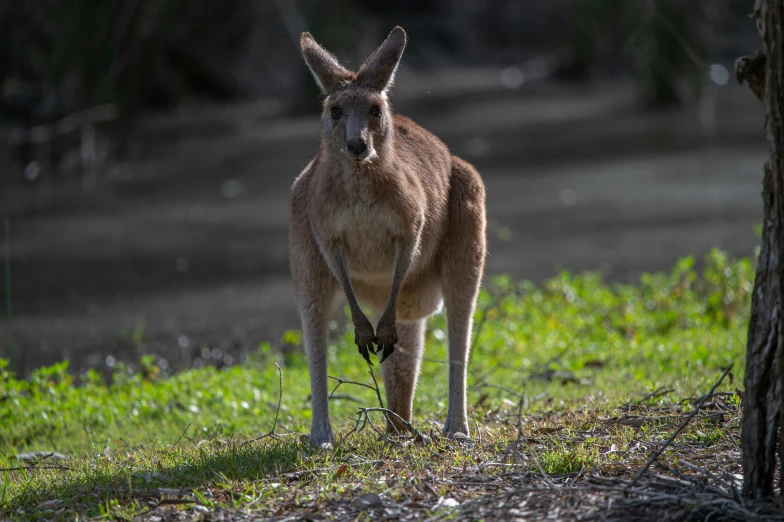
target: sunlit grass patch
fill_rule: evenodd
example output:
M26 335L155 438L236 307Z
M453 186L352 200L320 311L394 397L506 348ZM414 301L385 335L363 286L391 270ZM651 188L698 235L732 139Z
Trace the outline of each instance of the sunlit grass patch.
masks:
M573 473L597 467L600 462L597 449L586 444L582 444L576 447L559 447L545 452L538 456L544 471L550 475L561 475Z
M461 494L459 484L500 479L510 472L541 478L542 472L553 480L599 473L629 474L634 466L640 466L694 406L694 398L704 393L728 364L736 364L720 392L661 458L673 464L686 456L737 453L739 397L733 392L740 384L753 271L750 259L732 260L716 250L707 256L698 272L692 259L681 260L670 273L644 274L636 285L608 283L597 274L561 274L539 286L497 276L479 298L467 396L473 437L468 441L449 441L438 437L447 407L445 317L436 315L429 323L426 356L417 390L414 424L432 443L381 441L369 429L345 438L354 424L358 406L376 406L375 391L343 384L331 403L331 414L340 442L333 453L316 452L305 443L310 421L309 378L296 329L286 334L286 344L296 347L284 355L265 343L246 365L217 370L211 366L163 377L150 357L142 359L136 373L118 366L110 384L94 371L74 377L64 363L37 370L28 380L17 380L0 361L0 467L14 471L0 471L0 509L20 519L65 518L73 514L130 519L144 513L178 510L194 514L217 509L253 510L270 515L372 493L415 505ZM372 384L349 329L334 333L328 354L330 375ZM58 453L71 457L63 461L52 457L26 464L15 457L33 451ZM250 443L245 442L270 430L277 413L276 436ZM276 364L282 367L282 402L278 411L279 375Z

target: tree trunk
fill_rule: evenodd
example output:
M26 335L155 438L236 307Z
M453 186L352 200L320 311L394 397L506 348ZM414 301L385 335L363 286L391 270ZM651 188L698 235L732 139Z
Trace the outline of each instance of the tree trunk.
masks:
M739 59L736 70L739 81L747 81L754 92L765 105L767 135L770 148L770 157L764 167L763 194L764 217L762 243L755 280L748 334L747 363L744 384L742 437L743 496L748 499L759 499L772 496L775 491L774 477L781 424L784 419L784 402L782 398L782 379L784 375L784 332L782 328L784 297L784 204L784 50L784 0L757 0L754 12L762 41L762 51L755 56ZM779 446L779 468L784 455L784 445ZM781 476L778 490L784 491Z

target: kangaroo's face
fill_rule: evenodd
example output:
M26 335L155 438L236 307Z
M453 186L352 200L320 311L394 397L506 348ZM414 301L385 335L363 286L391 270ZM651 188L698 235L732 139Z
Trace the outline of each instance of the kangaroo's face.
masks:
M343 155L350 160L360 163L373 160L378 155L376 147L381 145L392 126L391 113L385 93L363 88L350 88L333 93L325 100L322 118L325 141L335 153Z
M324 140L334 153L344 156L350 161L359 163L370 161L379 156L385 140L392 128L391 109L387 100L387 92L391 85L406 43L406 35L402 28L396 27L381 46L371 55L357 73L348 70L341 66L333 56L315 42L310 33L303 33L301 40L302 52L306 62L323 93L327 96L322 117Z

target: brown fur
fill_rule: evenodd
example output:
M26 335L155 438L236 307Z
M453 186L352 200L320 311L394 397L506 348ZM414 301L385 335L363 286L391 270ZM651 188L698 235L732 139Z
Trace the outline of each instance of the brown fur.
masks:
M426 318L445 306L448 326L449 358L449 408L443 433L468 435L465 398L466 373L472 319L486 255L485 189L480 176L470 164L450 154L448 148L436 137L404 116L393 114L386 96L407 39L404 31L397 27L357 74L347 71L306 33L302 36L302 52L325 95L322 140L319 152L293 183L291 204L290 263L310 367L313 408L311 442L322 447L335 441L328 414L326 352L328 319L336 293L341 289L349 301L359 352L369 360L369 352L381 352L388 407L407 420L411 419L414 391L422 357ZM375 330L358 303L369 305L380 317Z

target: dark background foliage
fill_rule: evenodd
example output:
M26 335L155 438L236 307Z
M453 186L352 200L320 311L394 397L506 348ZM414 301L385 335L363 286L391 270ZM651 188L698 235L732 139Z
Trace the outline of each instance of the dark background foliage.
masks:
M668 268L680 255L702 255L713 245L746 256L757 242L751 227L759 221L759 168L764 145L761 108L732 78L733 59L756 49L758 40L747 0L293 0L8 0L0 3L0 213L10 233L2 244L4 315L0 338L0 358L17 345L26 352L25 370L67 357L89 366L102 365L108 355L136 358L139 352L153 352L188 365L215 344L236 355L297 325L288 282L286 247L288 186L316 150L321 98L299 54L299 35L307 30L350 67L357 67L396 24L407 29L409 41L392 100L396 107L438 134L453 151L476 164L488 184L491 252L487 272L540 280L563 268L601 270L610 278L632 279L642 271Z

